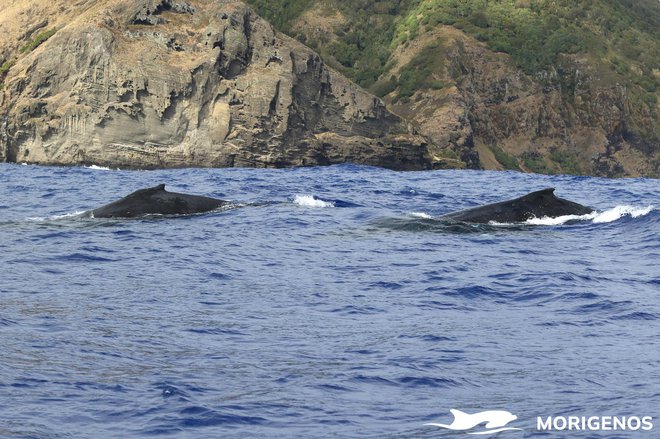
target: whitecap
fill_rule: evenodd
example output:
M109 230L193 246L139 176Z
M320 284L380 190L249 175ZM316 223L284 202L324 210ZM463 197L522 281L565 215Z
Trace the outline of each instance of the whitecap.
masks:
M108 167L99 166L97 165L91 165L87 166L85 166L83 167L87 169L96 170L111 171L112 169Z
M605 223L615 221L625 216L629 216L633 218L644 216L655 210L655 206L637 207L626 205L618 206L600 213L593 219L593 223Z
M609 223L620 219L625 216L636 218L647 215L655 209L654 206L640 207L636 207L628 205L621 205L601 212L597 211L584 215L568 215L556 217L552 217L532 218L524 222L524 224L531 225L561 225L571 221L591 221L594 223Z
M588 221L594 219L597 213L590 213L592 214L578 215L567 215L556 217L547 217L547 216L539 218L534 217L527 220L522 224L531 225L544 225L548 226L557 225L561 225L566 223L570 221Z
M317 198L312 195L296 195L293 201L297 205L305 207L322 208L335 207L335 202L325 201Z
M416 218L427 219L431 219L434 218L430 215L426 213L422 212L410 212L409 215Z

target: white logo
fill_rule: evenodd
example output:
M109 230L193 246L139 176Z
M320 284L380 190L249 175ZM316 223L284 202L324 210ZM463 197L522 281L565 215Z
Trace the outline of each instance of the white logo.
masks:
M463 431L469 434L477 434L481 435L497 433L502 431L513 430L522 430L519 428L506 427L507 424L517 419L517 416L507 411L487 411L471 414L466 413L456 409L451 409L450 411L454 417L454 421L450 424L430 423L424 425L439 427L455 431ZM486 422L485 427L488 430L471 432L466 431Z

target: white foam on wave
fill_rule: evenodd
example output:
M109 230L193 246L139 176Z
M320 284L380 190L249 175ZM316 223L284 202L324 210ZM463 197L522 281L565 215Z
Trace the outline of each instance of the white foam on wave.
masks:
M601 213L596 216L593 221L595 223L605 223L615 221L624 216L629 216L633 218L636 218L647 215L655 210L655 206L639 207L625 205L621 206L617 206Z
M431 219L434 218L430 215L426 213L422 212L410 212L409 215L416 218L427 219Z
M111 171L112 169L108 167L99 166L97 165L91 165L87 166L85 166L83 167L87 169L96 170Z
M324 208L335 207L335 203L315 198L313 195L296 195L293 200L294 204L305 207L320 208Z
M544 217L538 218L534 217L525 221L521 224L532 225L545 225L549 226L556 225L561 225L566 223L570 221L586 221L593 220L598 213L591 213L593 214L579 215L568 215L556 217Z
M600 212L597 211L586 215L569 215L552 218L553 217L532 218L524 222L524 224L533 225L559 225L564 224L570 221L590 221L594 223L607 223L615 221L627 216L634 218L644 216L655 210L655 206L638 207L627 205L622 205Z

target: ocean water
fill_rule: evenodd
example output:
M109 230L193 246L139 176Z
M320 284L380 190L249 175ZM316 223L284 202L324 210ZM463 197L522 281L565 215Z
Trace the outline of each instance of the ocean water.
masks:
M489 437L660 437L660 181L649 179L608 179L478 171L397 172L355 165L281 170L230 169L196 169L140 171L1 165L0 173L0 438L55 438L146 437L219 438L409 438L470 437L429 423L452 424L451 408L470 413L503 409L518 417L506 427L518 428ZM521 225L448 226L435 218L451 211L511 198L546 187L557 187L556 194L599 210L588 218L534 221ZM231 199L231 208L202 215L118 220L81 218L80 213L161 182L170 190ZM538 416L653 416L653 431L536 432Z

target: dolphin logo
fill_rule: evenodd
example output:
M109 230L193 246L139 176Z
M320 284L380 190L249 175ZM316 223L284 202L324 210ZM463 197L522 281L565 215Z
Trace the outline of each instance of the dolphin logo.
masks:
M423 425L439 427L455 431L464 431L469 434L491 434L508 430L522 430L519 428L506 427L507 424L517 419L517 416L507 411L487 411L471 414L455 409L451 409L450 412L454 416L454 420L451 424L429 423ZM477 432L467 432L471 429L483 423L488 430Z

